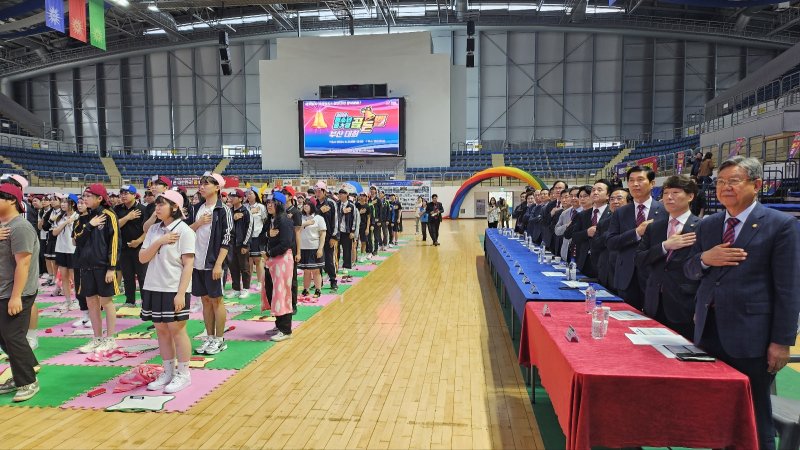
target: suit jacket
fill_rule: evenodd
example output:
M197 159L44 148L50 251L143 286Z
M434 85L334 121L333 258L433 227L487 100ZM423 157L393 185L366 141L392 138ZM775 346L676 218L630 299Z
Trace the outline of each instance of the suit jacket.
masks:
M563 261L567 261L571 239L566 238L564 235L571 220L572 206L562 211L554 228L554 234L559 237L563 237L563 239L559 251L559 255Z
M542 227L542 240L546 247L552 251L554 248L554 228L558 218L558 216L552 216L552 210L556 208L557 201L553 200L545 204L542 211L542 217L541 221Z
M607 237L607 246L609 250L618 252L614 270L613 286L620 291L627 290L635 274L635 256L639 243L636 233L636 204L632 202L619 208L612 214ZM662 204L656 200L652 201L647 220L652 219L657 220L668 215ZM641 280L640 285L645 285L644 280Z
M528 236L531 237L532 241L537 243L540 241L542 232L541 227L541 218L542 210L544 205L535 205L535 204L528 209L528 217L527 228Z
M691 323L695 311L694 301L699 282L686 277L683 270L684 263L692 256L692 248L688 247L674 251L667 262L667 254L663 253L662 244L667 238L670 216L666 215L649 226L641 240L636 255L636 266L646 274L647 280L644 290L645 294L644 312L651 317L656 317L660 302L669 321L676 323ZM682 229L681 234L695 231L700 220L696 215L690 215Z
M610 252L607 247L608 230L610 223L612 213L610 207L607 207L603 214L598 222L596 232L591 244L591 256L597 272L598 281L605 287L611 289L612 287L609 278L610 269L609 268L609 256Z
M585 275L590 277L594 277L594 271L589 256L590 244L590 240L586 231L591 225L591 209L580 211L566 230L564 236L572 241L572 244L575 248L575 261L578 269Z
M733 247L745 249L747 258L736 266L702 268L701 253L721 243L724 230L725 212L720 212L703 219L697 227L697 240L692 249L693 256L684 264L684 271L688 278L701 281L696 296L695 319L695 342L699 343L702 338L709 306L713 303L720 342L727 353L736 358L755 358L764 356L770 343L794 345L797 333L800 310L800 235L796 219L786 214L765 207L758 203L743 225Z

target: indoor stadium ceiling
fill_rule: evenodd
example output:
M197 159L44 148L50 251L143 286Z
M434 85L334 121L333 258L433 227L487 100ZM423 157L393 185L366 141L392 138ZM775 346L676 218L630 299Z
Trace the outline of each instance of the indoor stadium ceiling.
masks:
M276 33L296 34L318 30L331 30L345 34L361 28L381 28L459 26L472 19L480 27L575 27L582 31L603 30L620 30L679 35L684 39L688 34L720 40L746 40L749 44L786 48L800 40L800 1L750 0L540 0L514 1L489 0L470 2L455 0L338 0L311 2L299 0L266 1L226 0L106 0L106 53L44 26L44 0L0 0L0 77L72 61L134 50L214 40L220 30L228 31L232 39Z

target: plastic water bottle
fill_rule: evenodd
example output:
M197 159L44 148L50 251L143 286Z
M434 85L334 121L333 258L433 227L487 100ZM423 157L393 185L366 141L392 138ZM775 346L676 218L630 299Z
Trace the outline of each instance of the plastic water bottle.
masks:
M593 339L601 339L604 337L605 319L605 313L602 307L602 300L596 300L594 309L592 311L592 322L591 333Z
M596 291L590 284L585 291L585 311L587 314L591 313L595 307L596 301Z
M544 260L544 251L543 247L540 247L536 249L537 255L537 262L540 264L542 264Z
M570 262L566 273L568 282L569 281L576 281L577 279L577 272L576 263L574 262Z

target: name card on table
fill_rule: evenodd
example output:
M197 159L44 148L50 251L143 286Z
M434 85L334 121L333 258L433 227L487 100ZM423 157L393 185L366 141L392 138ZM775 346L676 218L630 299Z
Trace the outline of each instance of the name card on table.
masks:
M551 312L549 306L546 304L544 304L542 312L542 315L546 317L550 317L551 316Z
M518 267L517 270L517 274L523 274L523 269L520 267Z
M530 281L528 277L527 276L523 276L522 278L522 282L525 284L530 284Z
M521 266L519 262L517 261L514 262L514 267L520 268L519 267Z
M579 342L579 339L576 331L573 326L569 326L567 329L565 336L569 343L570 342Z

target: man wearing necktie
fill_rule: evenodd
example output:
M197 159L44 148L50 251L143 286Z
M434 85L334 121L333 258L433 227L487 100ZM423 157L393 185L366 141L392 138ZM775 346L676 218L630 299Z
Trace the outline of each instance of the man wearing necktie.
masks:
M555 254L557 250L554 245L554 229L557 219L556 214L560 212L562 208L561 204L561 192L568 188L567 183L560 181L556 181L549 192L549 199L544 196L541 218L541 235L543 244L551 253Z
M594 184L591 190L591 196L592 202L591 207L577 214L576 219L566 230L565 237L572 239L572 243L575 247L577 266L581 273L591 278L597 278L597 255L592 254L593 244L596 236L597 225L602 220L607 220L611 214L608 208L608 197L611 186L607 180L601 179Z
M668 215L648 226L639 244L636 256L636 265L646 276L644 313L690 340L693 339L694 327L693 319L695 295L699 282L686 278L683 271L684 262L691 256L691 248L695 241L695 229L700 219L690 212L690 203L698 191L698 186L686 175L668 177L663 186L663 203Z
M613 284L625 302L640 310L643 306L643 291L641 286L645 284L642 273L638 273L635 263L635 258L639 243L646 229L655 220L665 216L665 211L662 204L651 197L651 191L654 185L655 173L649 166L634 166L627 171L627 184L634 201L620 208L612 215L608 231L607 246L609 250L619 252L615 264Z
M716 184L716 196L726 210L703 219L696 228L696 241L692 249L692 256L684 265L685 276L701 281L696 294L694 343L749 377L761 450L775 449L770 390L776 373L787 364L791 347L796 341L800 310L800 235L795 218L762 205L756 199L762 187L762 165L758 159L737 156L724 162L720 167Z
M566 195L570 202L564 202L563 206L567 208L561 213L554 229L554 234L561 239L558 255L562 258L563 261L567 262L569 257L569 252L571 240L564 237L564 235L569 224L574 221L577 214L580 210L579 197L578 199L579 187L573 186Z

